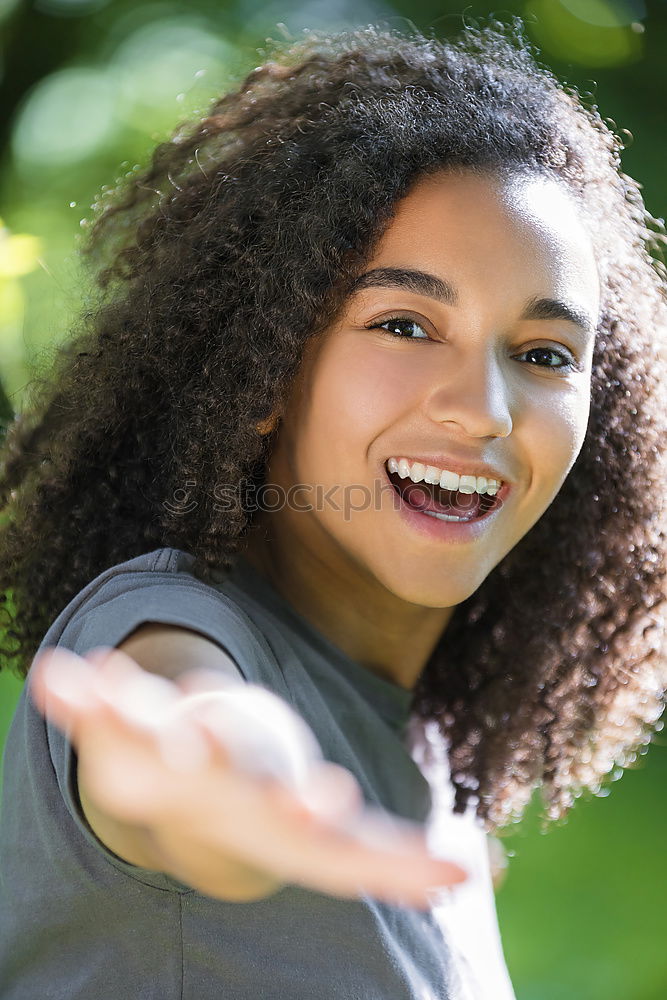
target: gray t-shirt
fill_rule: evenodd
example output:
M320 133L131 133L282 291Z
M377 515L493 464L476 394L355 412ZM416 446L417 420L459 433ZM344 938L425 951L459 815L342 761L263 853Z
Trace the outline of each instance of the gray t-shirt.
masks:
M76 755L62 731L36 711L25 686L6 743L0 835L0 999L7 1000L325 1000L514 1000L501 952L481 832L468 822L463 839L471 856L462 860L475 874L470 884L428 911L381 903L370 897L345 901L289 884L265 900L246 903L218 901L164 874L126 863L98 840L84 818L76 791ZM423 824L434 813L432 790L407 745L410 693L355 663L295 610L244 557L215 585L206 585L191 574L192 556L174 548L162 548L109 568L88 584L57 617L40 645L61 645L82 655L97 645L116 646L144 621L168 623L196 630L221 646L233 659L244 679L268 688L287 701L312 727L326 758L347 767L359 781L366 801Z

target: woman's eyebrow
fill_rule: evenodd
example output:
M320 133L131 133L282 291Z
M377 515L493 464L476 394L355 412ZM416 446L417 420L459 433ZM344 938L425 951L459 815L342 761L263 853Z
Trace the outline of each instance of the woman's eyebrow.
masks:
M371 287L388 287L402 289L415 292L432 298L450 305L458 305L458 296L456 291L450 283L427 272L419 270L386 267L375 269L362 273L356 280L352 288L352 293Z
M528 303L522 314L522 319L534 320L562 319L575 325L585 332L590 333L596 333L596 324L590 314L578 307L560 300L549 298L533 298Z
M414 269L384 267L371 270L363 273L356 279L351 290L352 294L366 288L376 287L395 288L411 291L434 299L447 305L456 306L459 302L458 294L454 286L445 280L430 273ZM590 314L574 305L558 299L534 297L528 301L520 318L524 320L538 320L561 319L571 323L587 333L595 333L596 324Z

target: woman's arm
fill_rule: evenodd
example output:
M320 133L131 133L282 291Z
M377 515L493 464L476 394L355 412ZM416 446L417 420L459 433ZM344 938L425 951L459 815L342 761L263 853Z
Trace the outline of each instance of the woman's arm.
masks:
M197 632L177 626L148 622L138 627L117 647L148 672L175 680L188 669L201 669L210 670L243 683L243 678L231 657L212 641ZM166 870L165 859L160 853L155 837L148 827L122 821L95 805L77 771L78 792L83 814L95 836L115 854L132 864L154 870ZM252 900L273 892L279 887L275 880L237 862L228 873L228 887L225 891L223 871L218 872L219 891L231 900Z
M196 633L164 626L142 627L118 649L101 648L82 657L57 647L38 654L29 675L36 706L68 732L77 752L79 788L85 813L95 834L115 853L133 863L164 872L209 895L229 900L246 900L268 895L290 882L345 898L357 898L363 891L391 902L427 907L430 888L459 883L466 875L458 866L430 854L424 830L411 823L364 806L358 782L344 767L323 760L316 739L304 721L281 699L262 687L233 679L236 669L221 648ZM141 665L126 653L131 649L141 660Z

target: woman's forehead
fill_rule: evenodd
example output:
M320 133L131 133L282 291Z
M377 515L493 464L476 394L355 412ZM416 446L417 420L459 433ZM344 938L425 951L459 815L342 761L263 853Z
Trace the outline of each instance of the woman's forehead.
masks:
M576 202L561 183L542 174L526 173L504 176L497 174L459 171L455 173L443 172L420 179L400 202L377 247L369 266L417 266L435 272L444 266L452 277L484 279L503 274L521 281L524 274L537 284L546 283L555 289L566 284L587 299L592 309L599 294L599 284L593 246Z
M391 238L392 232L418 223L426 229L439 228L448 233L455 233L457 224L468 230L473 222L482 223L487 230L494 222L505 219L508 225L520 223L545 231L569 229L585 235L584 217L577 203L562 182L541 172L521 172L504 174L488 171L459 170L455 171L441 171L418 179L407 194L397 203L394 214L385 232L385 238Z

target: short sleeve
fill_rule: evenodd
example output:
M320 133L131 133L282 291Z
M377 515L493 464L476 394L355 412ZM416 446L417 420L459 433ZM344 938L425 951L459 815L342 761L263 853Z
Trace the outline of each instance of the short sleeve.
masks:
M183 584L176 578L151 583L145 582L140 587L132 586L120 593L116 592L122 581L114 577L113 588L103 587L90 602L84 605L67 624L58 643L82 656L96 646L117 646L140 625L150 622L175 625L196 631L215 642L230 656L244 679L251 680L251 665L254 660L253 637L244 620L244 616L223 596L194 580L192 585Z
M198 632L216 643L232 658L243 680L257 681L256 665L262 654L262 643L243 611L226 596L194 577L179 571L170 554L178 555L178 550L165 549L151 554L155 559L143 556L108 570L86 587L61 615L44 639L42 646L60 645L82 656L96 646L117 646L142 623L155 622L185 627ZM191 891L188 887L164 874L135 866L114 854L96 837L83 814L77 790L76 753L65 733L47 718L45 722L49 749L59 789L69 813L86 842L117 868L134 878L159 888Z

